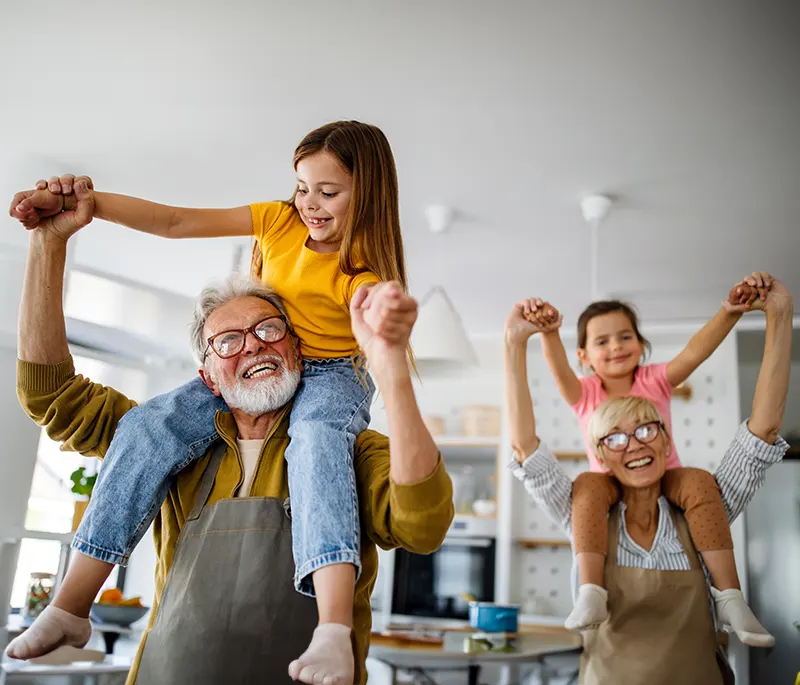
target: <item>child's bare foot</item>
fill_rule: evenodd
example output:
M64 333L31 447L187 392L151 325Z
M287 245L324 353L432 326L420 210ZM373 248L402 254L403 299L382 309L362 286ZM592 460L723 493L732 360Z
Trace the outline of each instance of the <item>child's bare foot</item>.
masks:
M11 658L26 660L45 655L63 645L67 645L80 648L84 647L91 637L92 631L89 619L81 618L54 606L48 606L26 631L9 643L5 652Z
M608 596L607 590L597 585L587 583L580 585L579 592L572 611L565 621L565 627L570 630L583 630L597 626L605 620L608 616L607 602Z
M775 639L760 623L754 615L744 599L742 592L738 589L728 589L720 591L712 587L712 594L714 598L718 617L723 626L731 629L744 644L756 647L774 647Z
M289 665L289 675L295 680L312 685L352 685L354 678L354 659L351 638L351 627L336 623L326 623L318 626L315 630L310 644L305 653Z

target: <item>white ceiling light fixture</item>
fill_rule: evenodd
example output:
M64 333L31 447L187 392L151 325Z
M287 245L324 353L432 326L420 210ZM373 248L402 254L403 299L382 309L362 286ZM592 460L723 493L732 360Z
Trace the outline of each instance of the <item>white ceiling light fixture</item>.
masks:
M420 374L442 371L451 371L477 364L477 356L459 315L450 299L441 285L436 285L420 300L418 317L411 338L411 344ZM447 231L451 225L456 211L445 205L431 205L424 210L431 233L440 234Z
M448 230L454 218L455 213L452 207L444 205L432 205L425 208L425 214L429 225L429 229L435 234L443 233Z
M441 286L434 286L420 302L417 321L413 330L411 340L412 348L420 373L441 370L456 370L461 367L475 365L477 361L477 356L463 326L461 319L447 294Z
M591 262L590 267L591 289L591 300L598 300L602 298L599 285L599 227L610 211L612 204L611 198L601 194L592 194L583 198L580 204L583 217L589 226L591 235Z

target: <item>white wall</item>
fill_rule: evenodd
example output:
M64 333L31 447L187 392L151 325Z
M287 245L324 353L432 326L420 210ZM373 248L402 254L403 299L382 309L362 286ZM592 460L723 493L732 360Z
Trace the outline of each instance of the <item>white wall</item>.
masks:
M748 331L739 334L739 374L741 394L741 410L742 416L748 416L750 412L764 345L764 333L759 331ZM795 328L793 343L793 358L791 368L791 378L781 435L787 435L791 433L800 434L800 329Z

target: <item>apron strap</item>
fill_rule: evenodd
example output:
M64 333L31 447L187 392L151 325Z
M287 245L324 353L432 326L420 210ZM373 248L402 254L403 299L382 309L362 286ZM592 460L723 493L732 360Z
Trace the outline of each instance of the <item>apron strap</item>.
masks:
M617 503L611 510L608 519L608 527L609 531L608 538L608 547L606 561L606 568L617 566L617 556L619 540L620 523L620 519L622 515L620 506Z
M194 520L198 518L207 501L212 489L223 457L227 449L227 444L221 439L212 445L210 459L202 478L199 492L193 507L186 521Z
M671 504L669 509L672 520L684 549L689 560L691 570L700 570L700 566L698 558L698 553L691 538L685 518L681 512L676 510Z

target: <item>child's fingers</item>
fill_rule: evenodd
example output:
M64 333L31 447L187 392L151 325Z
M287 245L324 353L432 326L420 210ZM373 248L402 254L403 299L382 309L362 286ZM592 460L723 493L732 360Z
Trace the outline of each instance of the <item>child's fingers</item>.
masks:
M39 190L43 190L47 188L47 181L41 179L37 181L35 185L35 189Z

